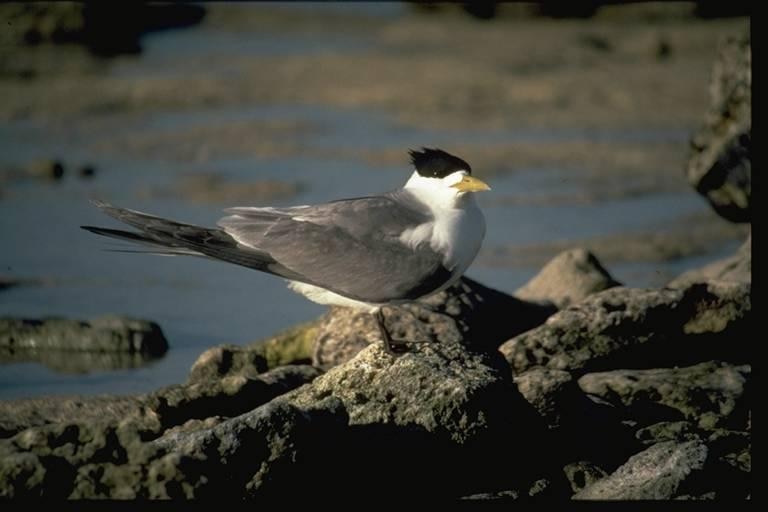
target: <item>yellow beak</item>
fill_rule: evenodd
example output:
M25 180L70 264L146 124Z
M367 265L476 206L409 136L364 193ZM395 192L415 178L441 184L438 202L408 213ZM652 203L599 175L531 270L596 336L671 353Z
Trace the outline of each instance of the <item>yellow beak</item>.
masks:
M467 175L459 182L451 186L463 192L470 192L487 191L491 189L486 183L472 176Z

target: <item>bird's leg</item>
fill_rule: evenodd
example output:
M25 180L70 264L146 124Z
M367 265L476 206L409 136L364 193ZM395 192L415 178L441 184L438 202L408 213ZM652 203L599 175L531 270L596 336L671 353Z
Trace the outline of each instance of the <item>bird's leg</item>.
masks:
M392 339L385 325L385 321L382 309L377 309L374 315L381 335L385 351L392 355L405 352L405 348L399 348L395 350L396 345L392 343ZM398 343L399 347L404 347L404 343Z

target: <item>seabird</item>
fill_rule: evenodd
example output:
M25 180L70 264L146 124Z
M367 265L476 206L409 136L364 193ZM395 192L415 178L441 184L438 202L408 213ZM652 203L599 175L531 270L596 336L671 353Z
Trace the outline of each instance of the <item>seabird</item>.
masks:
M167 255L194 255L236 264L272 274L288 280L290 288L317 303L362 309L374 315L386 350L390 353L400 352L409 341L392 339L384 324L383 307L413 302L443 290L458 280L475 258L485 234L485 219L475 200L474 192L491 190L487 184L473 176L468 162L439 149L409 150L414 172L402 188L378 195L338 200L320 204L288 207L235 207L224 210L229 215L219 220L216 229L187 224L128 209L118 208L101 201L93 201L103 212L137 229L133 231L87 226L80 226L93 233L149 246L149 253Z

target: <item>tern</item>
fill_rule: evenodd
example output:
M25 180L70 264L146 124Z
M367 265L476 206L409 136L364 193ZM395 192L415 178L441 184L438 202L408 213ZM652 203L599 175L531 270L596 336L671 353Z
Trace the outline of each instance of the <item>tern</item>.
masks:
M384 324L383 307L412 303L443 290L457 281L471 264L480 249L485 233L485 220L473 194L491 188L473 175L470 165L460 158L438 149L409 150L414 171L403 187L383 194L291 207L235 207L224 210L228 215L217 222L217 228L201 227L114 206L101 201L92 202L106 214L138 230L128 231L91 226L80 226L89 232L149 246L144 252L166 255L190 255L228 262L275 275L287 280L290 288L318 304L349 307L366 311L375 317L385 350L391 354L402 352L404 346L415 341L393 340Z

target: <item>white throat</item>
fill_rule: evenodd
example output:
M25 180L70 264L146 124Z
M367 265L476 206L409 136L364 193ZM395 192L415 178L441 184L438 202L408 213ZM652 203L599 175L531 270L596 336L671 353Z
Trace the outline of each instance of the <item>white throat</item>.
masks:
M443 263L446 268L455 274L456 280L468 268L479 250L485 234L485 222L484 217L476 202L474 193L462 192L452 186L462 180L467 173L460 171L441 179L424 177L415 172L403 187L412 193L431 210L434 220L402 233L400 240L407 245L414 247L421 243L428 242L433 249L442 252L445 256Z

